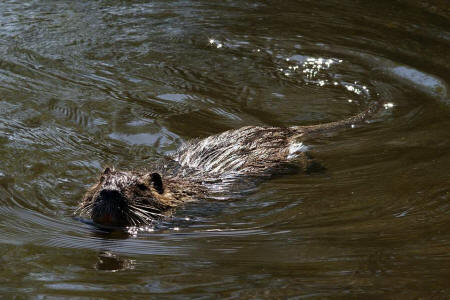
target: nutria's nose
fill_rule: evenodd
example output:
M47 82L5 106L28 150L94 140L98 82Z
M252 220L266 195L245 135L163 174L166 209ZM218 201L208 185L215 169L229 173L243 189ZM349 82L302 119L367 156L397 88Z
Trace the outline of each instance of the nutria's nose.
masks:
M105 189L100 191L99 195L102 199L113 200L118 200L122 199L122 196L120 192L116 190Z

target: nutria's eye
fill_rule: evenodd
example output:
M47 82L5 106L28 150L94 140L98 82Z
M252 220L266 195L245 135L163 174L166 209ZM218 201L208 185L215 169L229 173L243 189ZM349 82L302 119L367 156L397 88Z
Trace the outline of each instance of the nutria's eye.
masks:
M151 174L147 174L143 177L146 183L147 183L155 189L159 194L163 194L164 192L164 188L162 180L161 175L157 173L153 173Z
M159 194L163 194L164 192L164 188L161 176L157 173L153 173L149 176L151 176L151 180L153 183L153 187L157 190Z
M138 188L143 191L148 190L148 187L144 184L143 183L139 183L138 185L137 183L137 188Z

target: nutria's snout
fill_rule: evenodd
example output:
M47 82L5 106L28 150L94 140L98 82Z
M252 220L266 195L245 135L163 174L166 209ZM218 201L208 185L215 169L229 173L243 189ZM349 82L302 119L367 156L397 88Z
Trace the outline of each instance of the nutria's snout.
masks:
M103 226L113 227L136 226L149 224L162 216L162 212L168 208L161 200L164 188L161 176L157 173L120 172L106 168L100 177L98 183L93 186L85 195L78 210L80 214L90 217L94 223Z
M128 225L126 212L128 211L128 204L126 198L122 195L120 191L108 188L103 188L98 192L94 195L92 212L91 217L94 223L107 226L126 226Z
M124 197L122 195L118 190L108 189L104 189L99 192L99 198L104 201L110 201L119 202L123 201Z

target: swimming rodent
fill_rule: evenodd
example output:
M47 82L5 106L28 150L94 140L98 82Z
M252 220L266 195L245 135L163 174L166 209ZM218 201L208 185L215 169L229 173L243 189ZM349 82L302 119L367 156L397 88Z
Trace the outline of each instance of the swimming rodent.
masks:
M302 142L309 137L318 135L363 122L376 113L383 104L373 101L365 111L347 119L329 123L309 126L277 127L269 127L249 126L231 130L199 140L193 140L183 145L169 159L171 163L168 171L148 172L120 171L108 168L103 171L97 183L88 190L80 203L76 213L90 217L96 225L117 227L146 225L164 217L167 212L183 203L208 196L215 187L219 187L221 183L231 183L243 178L259 178L283 172L294 165L306 172L319 167L307 152L307 148Z

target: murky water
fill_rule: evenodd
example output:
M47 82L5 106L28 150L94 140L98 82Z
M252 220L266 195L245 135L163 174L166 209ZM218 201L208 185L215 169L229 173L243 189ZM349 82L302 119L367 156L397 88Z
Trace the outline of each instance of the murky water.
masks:
M81 298L128 299L147 295L184 298L397 298L431 297L446 299L450 296L450 143L450 103L448 91L450 68L450 20L447 1L150 1L94 1L1 1L0 6L0 249L1 253L0 294L6 299L15 296L39 299ZM142 169L191 138L207 136L246 125L284 126L314 124L342 119L363 110L370 101L383 101L387 107L367 124L322 136L307 143L312 153L327 169L324 173L287 175L262 183L254 191L226 201L210 199L180 208L173 217L152 230L139 231L136 235L105 234L73 217L77 203L103 167L110 165L125 169Z

